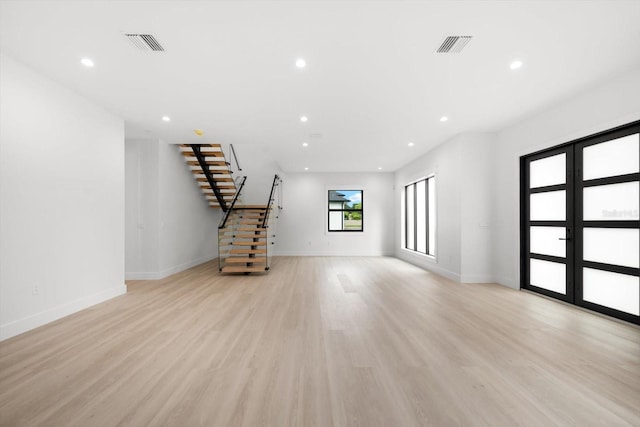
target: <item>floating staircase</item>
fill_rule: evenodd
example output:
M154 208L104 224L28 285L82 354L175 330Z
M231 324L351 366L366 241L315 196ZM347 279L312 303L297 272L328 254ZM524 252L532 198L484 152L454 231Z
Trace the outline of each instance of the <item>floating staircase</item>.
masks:
M282 208L281 179L275 174L267 205L241 205L240 197L247 179L246 175L234 181L230 167L230 163L226 161L220 144L180 144L180 150L210 206L220 208L224 213L218 228L218 247L219 271L223 273L264 273L270 269L270 261L274 251L271 246L275 243L277 219ZM238 170L242 170L239 165L232 144L230 150ZM278 213L270 215L276 208Z
M186 161L207 201L211 207L222 208L225 212L233 200L237 192L237 188L230 167L230 163L226 161L220 144L180 144L180 150Z
M250 273L265 272L269 270L268 257L268 245L273 243L265 223L267 216L268 206L260 205L234 206L223 227L219 229L219 270L224 273Z

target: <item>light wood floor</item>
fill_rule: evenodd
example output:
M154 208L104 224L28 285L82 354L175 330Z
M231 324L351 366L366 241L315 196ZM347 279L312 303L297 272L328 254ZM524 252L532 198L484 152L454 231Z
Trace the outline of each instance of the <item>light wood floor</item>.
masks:
M218 276L215 263L208 263L161 281L132 282L128 294L12 339L0 343L0 426L339 426L640 426L640 329L530 294L494 285L456 284L392 258L275 258L272 270L267 276Z

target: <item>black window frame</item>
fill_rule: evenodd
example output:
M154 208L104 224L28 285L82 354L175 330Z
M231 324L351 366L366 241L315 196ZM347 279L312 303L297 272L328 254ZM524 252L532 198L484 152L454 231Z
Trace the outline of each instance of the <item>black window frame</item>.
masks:
M328 208L327 219L327 232L336 233L346 232L350 233L357 232L364 232L364 190L360 189L341 189L337 190L328 190L327 195L327 203ZM334 230L330 229L331 221L331 212L342 212L342 218L344 222L344 212L359 212L361 220L361 229L345 229L343 224L343 229L339 230ZM361 205L360 209L346 208L336 209L331 206L332 201L331 196L332 191L333 193L348 192L360 192L360 205Z
M435 174L433 174L417 180L405 185L403 190L404 202L404 240L403 249L420 254L435 258L435 248L430 248L430 240L429 229L431 218L430 219L429 192L429 181L436 178ZM425 252L419 251L417 242L418 238L417 227L418 222L417 213L417 184L424 181L425 193L425 237L426 241L425 248ZM412 214L414 219L413 224L413 249L408 247L409 235L409 226L408 191L409 187L413 187L413 210Z

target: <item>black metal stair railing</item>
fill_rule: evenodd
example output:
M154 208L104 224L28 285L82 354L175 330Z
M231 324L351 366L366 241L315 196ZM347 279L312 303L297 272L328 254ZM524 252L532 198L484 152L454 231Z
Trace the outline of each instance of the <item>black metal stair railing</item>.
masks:
M267 209L264 216L262 224L263 229L267 226L271 209L274 201L274 196L276 188L280 184L281 180L279 176L276 174L273 181L268 202L267 205Z
M243 176L238 187L235 195L229 207L225 212L225 214L222 219L220 223L218 228L221 229L225 228L227 222L229 217L232 212L244 186L247 178L246 176Z

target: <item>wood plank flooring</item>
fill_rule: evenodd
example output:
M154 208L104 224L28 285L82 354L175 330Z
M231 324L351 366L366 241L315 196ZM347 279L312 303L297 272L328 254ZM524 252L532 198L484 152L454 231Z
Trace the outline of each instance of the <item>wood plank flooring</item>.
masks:
M393 258L276 257L269 275L219 276L215 262L207 263L160 281L131 282L128 294L0 343L0 426L551 426L640 426L640 328L608 319L534 295L494 285L457 284Z

